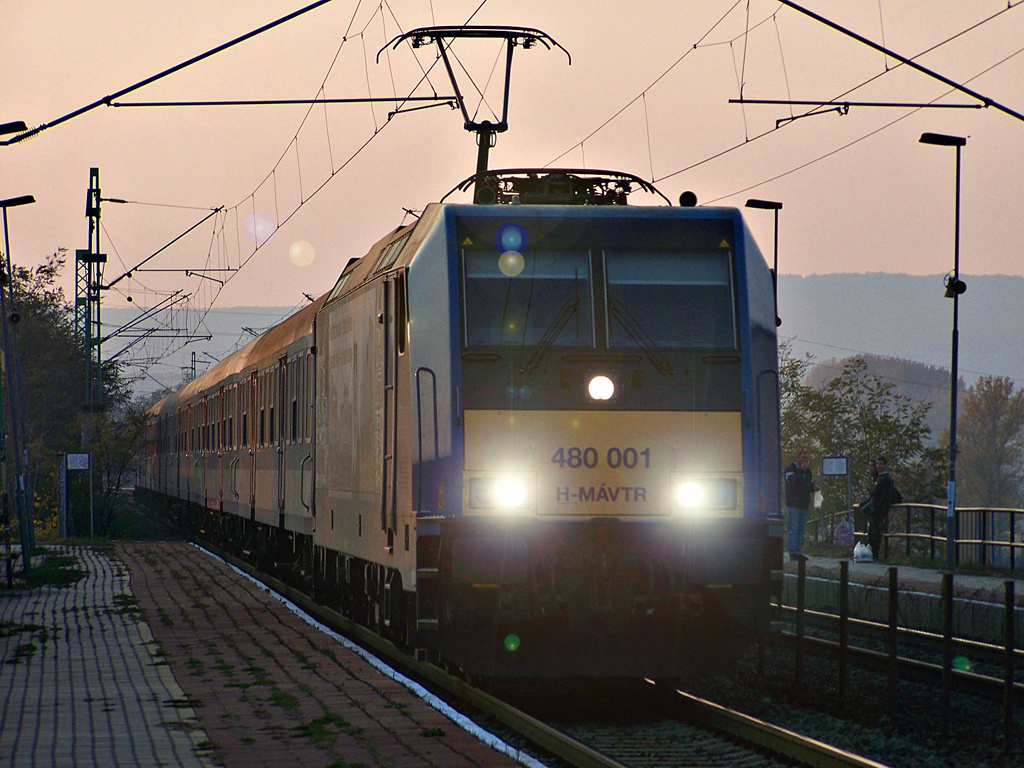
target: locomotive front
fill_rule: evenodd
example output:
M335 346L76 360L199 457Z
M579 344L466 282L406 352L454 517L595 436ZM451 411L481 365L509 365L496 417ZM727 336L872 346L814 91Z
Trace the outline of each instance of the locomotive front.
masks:
M419 609L444 656L471 673L495 677L638 676L676 679L726 663L767 625L770 596L780 580L781 542L778 515L778 390L774 303L770 273L735 209L605 206L444 206L451 317L452 452L447 461L431 461L421 422L413 476L420 512L419 569ZM417 339L417 310L411 306L411 338ZM415 265L410 272L410 304L414 302Z

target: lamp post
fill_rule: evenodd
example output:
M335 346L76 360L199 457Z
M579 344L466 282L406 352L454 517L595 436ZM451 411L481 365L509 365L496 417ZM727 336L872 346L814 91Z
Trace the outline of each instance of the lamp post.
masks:
M966 291L966 284L959 279L960 192L961 182L961 148L966 145L967 138L933 133L923 133L920 138L921 143L939 146L951 146L956 147L954 261L953 271L944 279L945 297L953 299L953 307L951 368L949 474L947 490L947 553L946 562L948 571L953 571L956 564L956 522L955 513L956 485L958 366L958 300L960 295Z
M31 553L33 538L31 528L32 524L26 473L23 462L21 441L24 424L21 397L20 364L17 347L16 325L19 319L13 304L13 278L11 267L7 214L7 208L35 203L35 198L29 195L0 200L4 234L5 271L7 278L7 297L0 284L0 323L2 334L5 379L10 418L8 426L10 438L9 445L14 461L14 507L18 517L24 572L28 573L31 569ZM4 457L4 481L6 487L6 451Z
M775 320L777 328L783 323L778 315L777 293L778 271L778 245L779 223L779 211L784 205L780 202L756 199L748 199L746 203L746 207L758 209L766 209L774 211L774 250L772 275L773 281L773 292L776 316Z

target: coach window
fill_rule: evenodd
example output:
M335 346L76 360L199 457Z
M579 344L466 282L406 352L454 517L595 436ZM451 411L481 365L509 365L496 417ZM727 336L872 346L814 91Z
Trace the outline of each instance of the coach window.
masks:
M666 252L605 252L609 347L641 347L652 342L659 347L678 348L682 347L735 348L736 343L734 294L732 284L730 252L692 253Z
M265 426L266 424L266 418L265 408L260 408L259 435L259 445L262 446L266 444L265 440L266 436Z

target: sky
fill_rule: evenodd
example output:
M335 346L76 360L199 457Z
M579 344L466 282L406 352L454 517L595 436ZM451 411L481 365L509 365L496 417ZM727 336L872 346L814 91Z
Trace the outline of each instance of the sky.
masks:
M962 153L960 263L961 273L1024 275L1021 205L1024 179L1024 121L996 108L860 107L800 117L814 106L737 104L735 99L977 105L979 101L775 0L639 0L629 3L600 0L394 0L388 3L334 0L259 35L121 96L114 103L385 97L452 95L435 47L384 46L400 33L422 26L496 25L539 28L560 46L514 50L507 132L497 136L490 167L582 167L621 170L652 181L671 201L690 189L702 204L742 207L750 197L781 202L777 259L781 274L892 272L939 276L954 268L956 150L919 143L923 131L967 137ZM177 298L177 307L298 306L330 289L345 263L454 187L475 171L476 146L459 113L442 103L409 102L389 120L399 103L253 106L95 107L20 142L0 146L0 200L31 194L37 203L8 210L9 247L14 263L34 266L62 247L71 255L61 284L74 296L74 252L89 245L85 203L91 168L98 168L102 199L101 250L109 255L103 278L108 283L150 260L103 294L104 305L147 308ZM303 0L182 0L178 3L38 0L0 8L0 123L50 124L306 6ZM1018 113L1024 110L1024 6L1004 0L803 0L802 6ZM500 108L503 72L495 43L460 40L453 47L470 116L484 119ZM773 212L751 209L746 217L767 258L773 259ZM632 203L661 202L635 195Z

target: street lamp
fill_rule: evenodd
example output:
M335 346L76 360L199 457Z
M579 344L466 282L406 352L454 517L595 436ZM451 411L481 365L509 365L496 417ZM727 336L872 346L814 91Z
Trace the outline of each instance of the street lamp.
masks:
M6 123L0 124L0 135L4 135L27 131L27 125L22 121L15 121Z
M947 491L947 571L953 571L956 563L956 522L955 518L957 431L958 343L958 300L960 295L966 291L966 284L959 279L960 192L961 166L961 148L966 145L967 138L933 133L923 133L920 138L921 143L939 146L952 146L956 148L954 262L953 271L944 279L945 297L953 299L953 313L951 367L949 473Z
M16 323L18 319L13 302L13 278L11 267L7 217L7 208L35 203L35 198L29 195L0 200L4 234L4 251L6 262L7 287L10 301L9 315L7 306L8 301L0 284L0 319L10 420L9 428L10 436L9 448L14 457L14 494L15 510L18 517L23 561L23 572L28 573L31 568L31 550L32 546L31 515L26 473L23 464L20 441L24 426L21 398L20 362L17 349Z
M775 312L776 316L775 320L777 328L783 323L778 315L777 293L778 271L778 244L779 222L779 211L784 205L780 202L756 199L748 199L745 207L760 209L774 210L774 258L772 274L773 282L773 291L775 306Z

